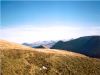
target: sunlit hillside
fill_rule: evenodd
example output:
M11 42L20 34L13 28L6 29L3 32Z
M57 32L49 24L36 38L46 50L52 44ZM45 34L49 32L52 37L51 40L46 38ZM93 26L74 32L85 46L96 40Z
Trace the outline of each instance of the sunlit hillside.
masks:
M40 48L38 49L32 48L25 46L14 43L8 42L9 41L0 40L0 51L1 63L0 62L1 69L1 75L99 75L100 73L100 59L90 58L84 55L82 55L80 54L67 51L51 49L40 49Z

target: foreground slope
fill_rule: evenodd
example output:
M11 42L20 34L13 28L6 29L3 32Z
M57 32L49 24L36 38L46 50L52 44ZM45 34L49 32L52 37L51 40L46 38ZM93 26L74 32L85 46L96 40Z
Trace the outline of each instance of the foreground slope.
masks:
M89 58L89 57L79 54L71 52L65 51L56 50L46 49L35 49L21 45L13 43L10 43L6 41L2 40L0 40L0 52L1 62L0 67L1 65L1 75L99 75L100 73L100 59Z
M82 37L68 41L64 42L63 41L59 41L51 48L54 49L59 49L66 50L79 53L86 55L91 57L100 58L100 36L84 36L86 37Z

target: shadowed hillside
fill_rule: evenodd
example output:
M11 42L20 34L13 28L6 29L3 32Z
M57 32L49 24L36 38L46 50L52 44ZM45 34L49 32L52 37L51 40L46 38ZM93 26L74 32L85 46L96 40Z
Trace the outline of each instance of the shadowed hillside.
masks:
M67 51L63 51L62 49L62 51L53 49L54 50L48 49L38 49L32 48L17 44L8 42L3 40L0 40L0 50L1 64L0 62L1 68L1 75L99 75L100 73L100 59L90 58L84 55L82 55L80 54Z
M68 41L64 42L63 41L59 41L51 48L54 49L59 49L66 50L79 53L92 57L100 58L100 36L85 36L87 37L82 37Z
M39 46L34 47L37 48L49 48L43 45L41 45Z

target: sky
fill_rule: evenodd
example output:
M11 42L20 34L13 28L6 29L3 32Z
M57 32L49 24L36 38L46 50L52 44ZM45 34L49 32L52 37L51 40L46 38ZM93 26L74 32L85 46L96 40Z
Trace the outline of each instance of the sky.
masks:
M6 40L20 43L25 42L31 42L49 40L59 40L77 38L82 36L99 35L100 35L100 1L1 1L1 17L0 34L0 39L2 39Z

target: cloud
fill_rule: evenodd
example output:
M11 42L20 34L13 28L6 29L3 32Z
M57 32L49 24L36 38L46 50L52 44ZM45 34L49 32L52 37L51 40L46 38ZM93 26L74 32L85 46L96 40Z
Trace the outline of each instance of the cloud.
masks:
M26 26L24 27L15 27L17 28L13 27L11 28L7 28L1 29L0 35L1 34L0 38L3 39L10 41L19 42L17 43L28 42L42 41L45 40L56 40L67 39L65 40L75 38L82 36L96 35L100 35L99 32L100 34L100 28L99 26L85 27L66 26L56 26L42 27L38 27Z

